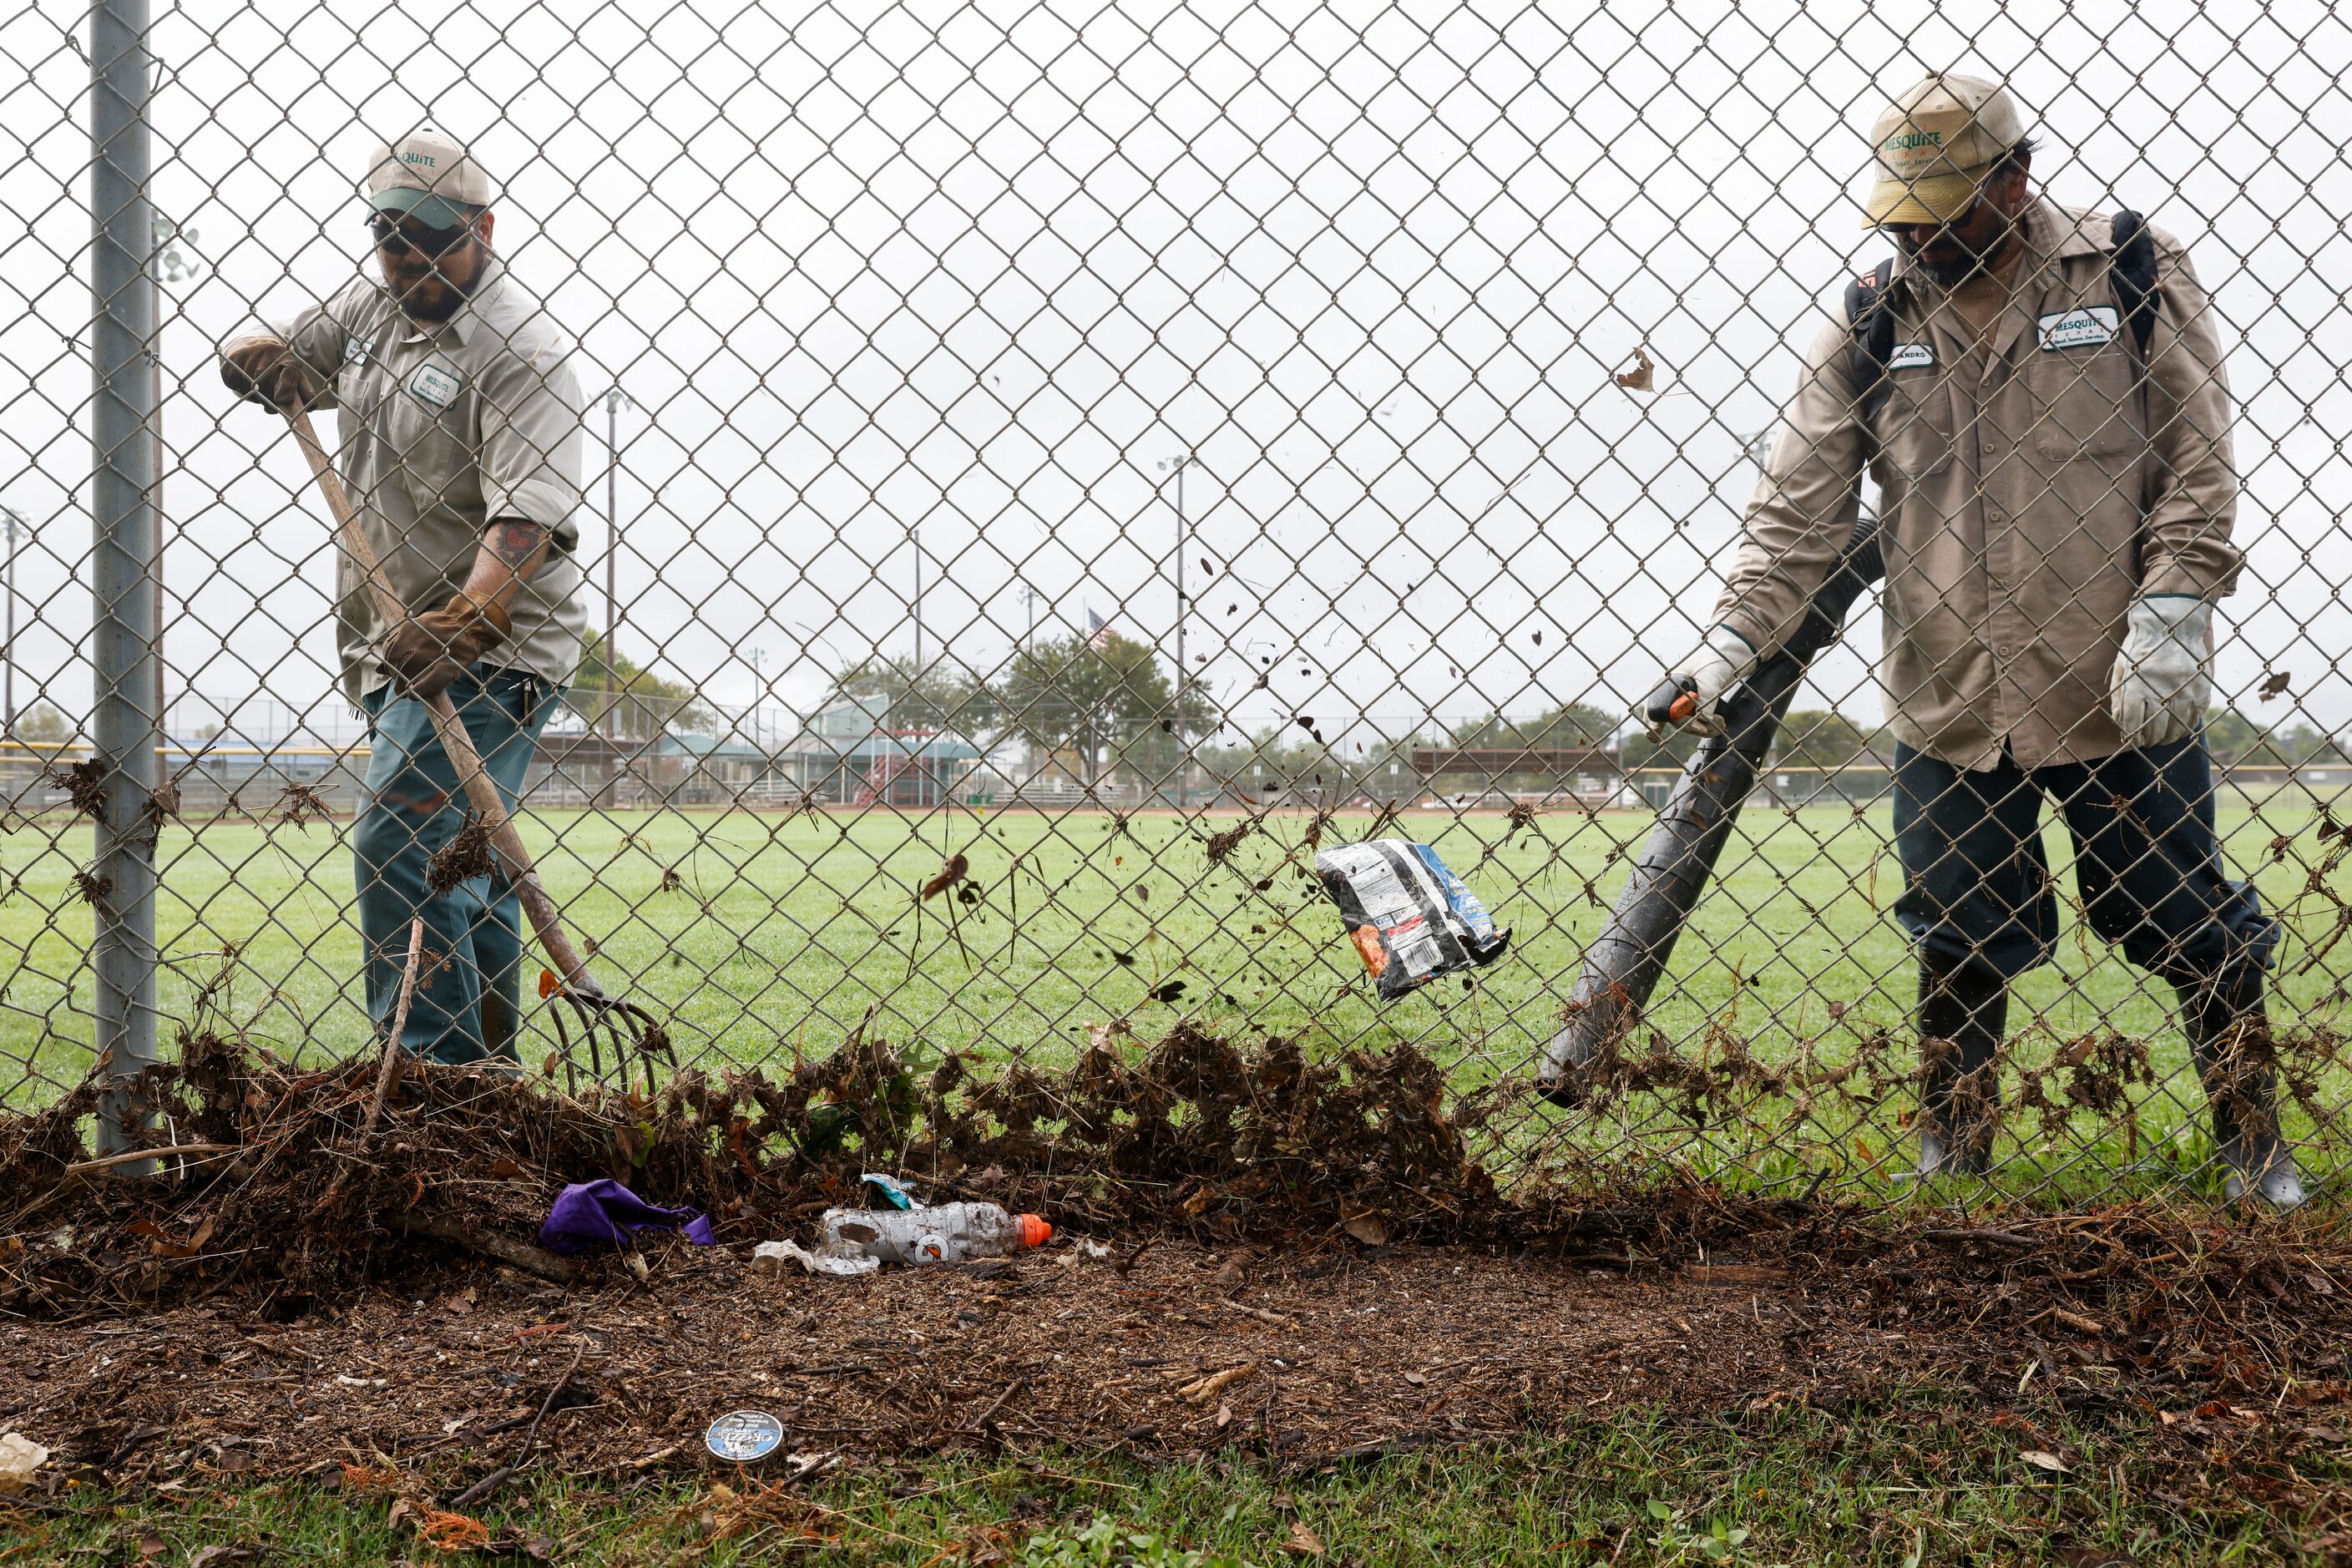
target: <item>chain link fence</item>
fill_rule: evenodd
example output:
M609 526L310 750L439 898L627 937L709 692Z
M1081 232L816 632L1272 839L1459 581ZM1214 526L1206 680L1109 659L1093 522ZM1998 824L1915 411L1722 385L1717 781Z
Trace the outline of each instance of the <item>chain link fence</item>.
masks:
M2006 80L2039 139L2034 185L2067 207L2144 210L2195 262L2227 363L2245 574L2216 621L2213 808L2230 874L2251 880L2284 934L2268 975L2285 1129L2318 1187L2340 1167L2347 783L2347 435L2343 114L2352 31L2325 5L1883 8L1748 5L415 5L362 16L268 0L232 8L26 5L0 21L6 164L0 500L5 502L5 742L0 742L0 1100L22 1110L201 1028L312 1064L373 1052L349 840L365 794L371 729L337 686L332 524L282 423L222 387L219 345L330 296L375 267L356 192L373 146L429 121L464 139L498 184L496 249L569 335L586 407L579 540L589 646L523 784L522 830L571 930L695 1068L787 1064L877 1037L987 1071L1139 1049L1175 1029L1435 1060L1494 1169L1662 1168L1825 1194L1906 1191L1923 1089L1894 810L1876 589L1810 668L1657 989L1569 1107L1535 1092L1544 1046L1576 1012L1580 971L1661 810L1709 763L1629 721L1629 706L1706 633L1772 431L1845 281L1892 249L1858 220L1871 121L1894 89L1940 68ZM2053 821L2063 936L2011 1007L1990 1191L2069 1200L2117 1190L2220 1189L2205 1100L2175 993L2091 931ZM1513 933L1504 959L1383 1004L1312 868L1318 849L1378 837L1430 844ZM543 1009L523 1026L530 1069L558 1045Z

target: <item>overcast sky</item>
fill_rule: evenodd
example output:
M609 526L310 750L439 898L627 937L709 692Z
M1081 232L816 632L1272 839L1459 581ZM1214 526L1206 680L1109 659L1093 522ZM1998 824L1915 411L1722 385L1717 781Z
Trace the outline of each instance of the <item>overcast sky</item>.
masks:
M2249 577L2227 612L2220 679L2261 718L2250 688L2275 669L2316 721L2352 721L2352 691L2324 652L2352 643L2352 555L2326 497L2352 494L2345 302L2348 31L2326 5L1507 4L758 5L433 0L339 5L159 6L156 203L195 231L196 275L164 289L170 684L184 728L256 700L334 721L325 520L279 425L225 394L211 365L217 342L336 289L364 259L356 184L373 141L428 117L467 139L499 182L499 247L578 338L591 397L619 383L622 648L728 702L813 703L829 669L872 651L912 652L919 527L925 647L992 671L1024 629L1081 626L1089 607L1172 652L1174 490L1162 461L1189 451L1195 674L1244 721L1360 714L1393 734L1439 715L1627 700L1695 642L1712 604L1752 477L1743 448L1791 389L1800 345L1848 273L1888 248L1858 226L1866 131L1885 95L1936 67L2006 78L2045 144L2035 171L2062 203L2138 206L2184 238L2218 302L2240 411ZM21 678L77 715L88 704L87 634L88 28L78 6L39 0L0 25L0 123L25 146L0 168L0 493L38 532L19 561ZM1871 615L1800 700L1875 719ZM600 588L606 546L601 402L582 548ZM1654 394L1614 385L1641 346L1658 363Z

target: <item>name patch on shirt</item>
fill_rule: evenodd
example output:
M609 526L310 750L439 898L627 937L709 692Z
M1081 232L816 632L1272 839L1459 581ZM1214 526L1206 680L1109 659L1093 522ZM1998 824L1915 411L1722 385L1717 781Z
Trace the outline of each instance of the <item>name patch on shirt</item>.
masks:
M373 345L353 335L347 334L343 351L344 360L354 368L362 368L366 365Z
M2043 314L2037 318L2037 335L2040 350L2049 352L2103 345L2115 338L2119 325L2119 312L2115 306L2095 306Z
M437 410L446 410L456 400L461 386L460 378L446 369L429 364L419 369L408 385L408 392L422 403Z
M1887 362L1887 370L1892 371L1911 368L1932 367L1936 362L1932 345L1925 341L1895 344Z

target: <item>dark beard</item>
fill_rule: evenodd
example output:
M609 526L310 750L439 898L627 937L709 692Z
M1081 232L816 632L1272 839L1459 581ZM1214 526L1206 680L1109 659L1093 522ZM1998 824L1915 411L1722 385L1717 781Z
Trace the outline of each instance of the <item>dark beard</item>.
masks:
M1937 286L1948 291L1979 277L1990 277L2010 254L2013 244L2019 240L2014 227L2002 231L1987 252L1970 251L1963 243L1960 256L1957 260L1947 263L1929 262L1917 249L1909 251L1908 261Z
M1914 263L1924 275L1940 288L1949 290L1989 270L1985 258L1965 253L1958 261L1939 265L1915 258Z
M488 256L481 257L470 279L461 283L443 273L436 279L443 287L429 295L413 290L403 294L398 301L403 313L413 322L420 326L439 326L451 320L481 288L489 271Z

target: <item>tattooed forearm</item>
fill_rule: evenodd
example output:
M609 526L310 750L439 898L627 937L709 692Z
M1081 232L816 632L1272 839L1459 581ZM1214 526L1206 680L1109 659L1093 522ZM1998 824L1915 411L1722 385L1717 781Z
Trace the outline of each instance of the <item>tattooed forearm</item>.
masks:
M513 571L521 574L530 564L548 540L548 531L541 525L523 520L501 519L493 521L487 531L484 542L489 552Z

